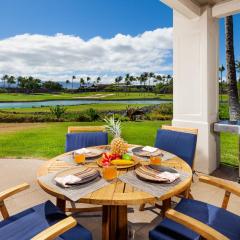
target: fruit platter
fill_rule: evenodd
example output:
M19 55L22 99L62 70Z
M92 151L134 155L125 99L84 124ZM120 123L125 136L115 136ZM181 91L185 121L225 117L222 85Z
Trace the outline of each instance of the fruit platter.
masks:
M97 161L98 165L102 167L105 166L110 166L108 165L116 166L117 169L129 168L134 166L138 164L139 162L139 160L134 156L132 156L126 153L122 155L116 154L107 153L103 153L102 158L98 159Z

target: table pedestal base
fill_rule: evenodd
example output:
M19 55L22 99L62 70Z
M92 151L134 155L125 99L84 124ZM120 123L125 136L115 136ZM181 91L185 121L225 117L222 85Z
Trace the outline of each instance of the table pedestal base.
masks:
M105 240L127 240L127 206L103 206L102 225L102 239Z

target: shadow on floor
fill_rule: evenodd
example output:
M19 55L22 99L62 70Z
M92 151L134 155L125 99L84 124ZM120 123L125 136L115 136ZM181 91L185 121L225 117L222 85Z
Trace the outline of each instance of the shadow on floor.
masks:
M220 165L220 167L211 174L212 176L228 180L236 182L238 182L239 178L239 172L238 168L224 165Z

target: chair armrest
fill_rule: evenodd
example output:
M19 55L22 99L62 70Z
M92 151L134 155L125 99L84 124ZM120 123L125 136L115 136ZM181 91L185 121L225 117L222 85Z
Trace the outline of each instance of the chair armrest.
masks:
M29 184L25 183L18 185L14 187L12 187L0 193L0 202L4 201L7 198L13 195L15 195L15 194L27 189L30 187Z
M205 176L200 176L199 179L200 182L203 182L217 187L223 189L240 197L240 188L235 186L235 185L232 184L227 182L227 181L219 179L220 178Z
M228 238L219 232L205 224L193 218L179 212L172 209L169 209L166 213L166 217L188 228L202 236L204 239L211 240L229 240L229 238Z
M73 217L69 217L65 219L64 219L48 228L40 233L31 239L34 240L52 240L56 238L60 235L72 228L76 226L77 222Z

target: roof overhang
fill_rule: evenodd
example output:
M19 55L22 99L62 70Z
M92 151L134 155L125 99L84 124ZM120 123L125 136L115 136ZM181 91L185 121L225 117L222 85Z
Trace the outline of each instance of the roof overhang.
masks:
M202 11L202 8L207 5L211 5L212 7L212 16L216 18L219 18L235 14L240 12L240 0L161 0L161 2L165 3L165 4L189 18L192 19L200 16Z

